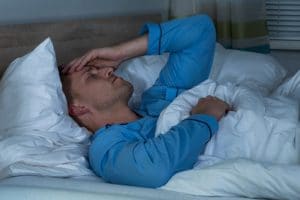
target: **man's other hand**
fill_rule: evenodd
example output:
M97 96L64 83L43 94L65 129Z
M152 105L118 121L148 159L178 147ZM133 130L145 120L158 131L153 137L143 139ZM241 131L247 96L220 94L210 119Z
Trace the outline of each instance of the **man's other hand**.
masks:
M191 115L198 114L204 114L212 116L214 116L218 121L230 110L230 106L225 102L221 100L216 97L210 96L206 96L208 97L202 98L200 99L195 107L193 107L191 111Z

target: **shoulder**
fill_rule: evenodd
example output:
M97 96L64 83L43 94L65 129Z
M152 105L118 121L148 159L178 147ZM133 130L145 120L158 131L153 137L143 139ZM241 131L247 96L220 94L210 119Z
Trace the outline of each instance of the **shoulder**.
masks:
M121 140L122 140L122 126L116 126L106 125L106 126L101 128L95 132L91 139L90 154L94 152L104 151L106 149L110 149L112 145L113 145Z
M114 125L115 126L106 126L102 128L95 132L91 139L91 144L89 148L89 161L90 165L94 171L98 176L102 176L102 170L101 168L102 164L101 164L105 159L106 155L109 151L113 150L116 145L125 140L122 133L122 127L123 126L119 125L118 126Z

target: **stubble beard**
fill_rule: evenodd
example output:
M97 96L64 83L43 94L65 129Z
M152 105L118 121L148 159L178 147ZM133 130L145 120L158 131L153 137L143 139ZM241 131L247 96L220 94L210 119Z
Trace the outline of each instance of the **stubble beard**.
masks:
M133 91L134 89L132 84L126 81L126 84L124 84L124 90L120 93L123 93L119 95L121 96L119 97L122 102L126 103L126 105L127 105L133 93Z
M114 106L115 105L119 104L128 105L128 103L133 93L133 85L127 81L122 85L121 85L117 94L113 97L104 103L104 102L100 104L97 104L97 110L99 110L99 111L108 109Z

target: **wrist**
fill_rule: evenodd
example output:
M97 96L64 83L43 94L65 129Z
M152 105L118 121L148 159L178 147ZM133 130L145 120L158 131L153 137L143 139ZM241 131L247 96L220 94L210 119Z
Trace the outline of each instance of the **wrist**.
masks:
M193 115L187 118L186 120L192 120L202 122L206 122L209 126L211 128L212 134L215 134L217 131L219 127L217 119L213 116L204 114L197 114Z
M121 44L119 45L113 46L113 49L112 49L114 52L115 57L114 60L122 62L122 61L126 60L126 53L123 49L122 45Z
M146 34L144 35L129 41L116 46L116 50L118 53L120 60L122 61L135 57L145 55L146 51L147 53L148 38L148 34Z

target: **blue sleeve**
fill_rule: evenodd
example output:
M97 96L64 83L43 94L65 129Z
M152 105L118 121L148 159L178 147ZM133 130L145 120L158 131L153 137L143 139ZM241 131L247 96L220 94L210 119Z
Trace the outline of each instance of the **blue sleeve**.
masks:
M164 85L177 88L188 89L207 79L209 75L213 59L216 39L214 24L208 16L204 15L199 15L197 16L190 17L183 19L178 19L160 24L151 23L144 25L141 32L144 33L148 32L148 49L147 54L160 54L166 52L170 53L169 59L166 65L162 70L159 77L156 82L157 85Z
M139 186L156 188L165 184L175 173L183 170L190 169L197 160L198 155L203 152L206 144L217 130L218 126L217 121L212 117L205 115L193 115L172 128L167 133L154 138L143 139L135 137L130 132L126 137L124 133L116 132L105 133L95 138L90 148L89 157L91 166L94 171L105 180L112 183L119 184Z

